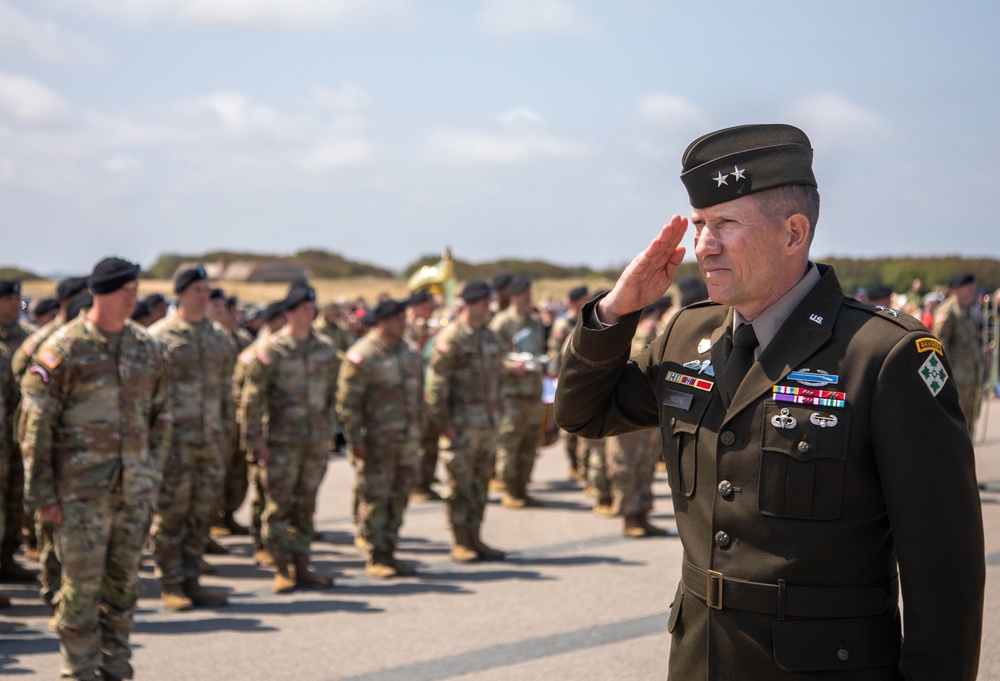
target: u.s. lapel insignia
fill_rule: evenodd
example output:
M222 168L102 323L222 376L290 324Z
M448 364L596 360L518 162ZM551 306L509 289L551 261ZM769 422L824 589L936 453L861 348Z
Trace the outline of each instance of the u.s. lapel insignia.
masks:
M811 314L809 318L810 320L817 324L822 324L823 322L823 317L816 314Z
M935 396L941 391L948 380L949 376L943 364L936 353L931 353L918 371L919 374L931 393Z
M793 416L790 415L790 411L786 408L782 408L779 414L772 417L771 421L772 425L779 429L794 429L797 425L797 419Z
M709 351L712 345L711 340L707 338L703 338L698 342L697 350L699 354L703 354L708 351Z
M838 423L838 418L834 415L823 415L815 412L810 415L810 422L815 425L819 426L822 428L835 427Z
M788 374L787 378L800 384L812 387L820 387L837 384L839 380L839 376L831 374L822 370L810 371L807 367Z

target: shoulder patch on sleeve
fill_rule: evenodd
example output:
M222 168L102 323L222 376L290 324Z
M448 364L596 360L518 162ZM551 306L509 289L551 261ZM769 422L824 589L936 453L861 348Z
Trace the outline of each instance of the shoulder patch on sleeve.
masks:
M49 374L44 367L34 364L29 368L28 373L31 374L38 375L42 381L42 382L47 384L50 380Z
M37 357L38 361L50 370L56 369L62 362L62 357L49 350L44 350L39 352Z
M918 370L918 374L933 395L937 396L949 379L949 375L946 370L943 363L938 359L937 355L932 353Z
M257 359L265 366L270 364L272 360L271 354L269 353L267 349L263 347L259 347L256 352Z
M935 338L931 337L927 337L921 338L915 340L917 351L921 353L924 352L933 351L943 356L944 353L942 344Z
M353 349L346 354L346 359L352 363L358 365L363 361L364 357L360 353Z
M437 351L443 354L448 354L451 350L451 346L445 339L440 339L436 341L434 346Z
M255 356L255 349L251 346L242 351L239 355L239 360L241 364L247 365L251 364Z

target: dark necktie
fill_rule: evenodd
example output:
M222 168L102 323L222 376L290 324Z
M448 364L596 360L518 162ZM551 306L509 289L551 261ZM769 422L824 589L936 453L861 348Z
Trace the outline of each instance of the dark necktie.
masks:
M730 404L740 384L754 362L754 351L758 345L758 340L751 324L743 324L735 331L732 342L733 346L732 350L726 361L719 379L721 390L727 406Z

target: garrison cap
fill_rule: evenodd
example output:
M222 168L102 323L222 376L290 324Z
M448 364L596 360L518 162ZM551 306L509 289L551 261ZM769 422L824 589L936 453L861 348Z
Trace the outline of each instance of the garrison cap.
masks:
M529 289L531 285L531 280L525 277L515 276L507 287L507 293L510 295L517 295L523 293Z
M87 277L68 277L63 279L58 283L56 291L56 298L61 301L68 300L87 288Z
M808 137L798 128L782 124L760 124L733 127L706 134L690 144L683 154L681 179L688 191L691 207L703 208L723 203L751 194L787 185L817 185L811 166L813 153Z
M54 298L48 297L45 297L34 300L31 306L31 314L36 317L42 315L59 308L59 302Z
M474 303L491 296L492 290L486 282L481 280L470 280L464 286L460 296L466 303Z
M92 307L93 303L93 296L87 291L82 291L71 298L67 304L66 311L66 322L71 321L77 317L83 310Z
M575 302L587 296L588 294L588 287L584 285L585 286L579 286L572 289L568 292L567 297L571 302Z
M202 263L197 265L180 270L174 277L174 293L182 293L189 285L197 281L207 279L208 275Z
M284 301L283 310L290 311L294 309L304 302L316 302L315 290L309 286L298 284L292 286L287 296Z
M137 279L141 268L138 264L116 257L107 257L97 263L88 279L89 288L95 294L110 294L120 289L128 283Z
M492 281L493 287L494 290L499 291L507 289L513 280L514 279L514 275L510 273L502 273L494 277Z
M20 294L21 290L21 284L20 280L8 280L0 279L0 295L16 294Z
M266 323L272 321L284 313L284 300L280 300L269 303L260 313L261 319Z

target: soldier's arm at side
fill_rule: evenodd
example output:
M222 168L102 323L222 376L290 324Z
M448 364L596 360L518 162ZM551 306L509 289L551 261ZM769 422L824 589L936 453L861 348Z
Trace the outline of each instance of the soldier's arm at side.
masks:
M622 318L614 325L601 329L588 328L587 322L602 297L585 305L562 359L562 369L557 388L554 412L557 423L568 432L595 439L650 427L658 422L658 407L653 389L658 360L666 334L634 358L630 358L631 344L641 313L635 312Z
M17 432L25 467L25 501L53 519L52 508L58 509L58 499L55 483L53 436L62 414L64 398L68 388L70 370L66 367L64 358L49 351L45 357L58 359L58 365L52 367L53 360L49 358L49 365L43 365L36 358L25 374L21 386L21 405Z
M266 400L267 384L270 366L263 363L259 357L254 356L246 367L243 383L240 406L241 442L245 452L252 453L257 459L266 460L268 451L263 432L263 419L266 408Z
M901 660L901 677L915 681L937 679L975 680L979 657L985 573L983 526L972 444L964 421L953 381L948 381L935 397L918 373L929 352L918 352L915 340L927 335L918 331L903 338L888 355L880 373L872 404L872 437L899 565L905 635Z
M366 459L364 434L363 401L368 389L369 377L360 355L349 352L339 371L337 397L337 412L344 435L354 455Z
M149 431L149 448L151 457L156 463L155 468L159 474L161 479L171 444L173 421L169 371L166 361L166 356L161 352L157 365L151 401ZM154 488L159 489L159 479Z
M328 421L330 429L328 436L331 443L335 440L337 434L341 429L340 422L337 411L338 376L342 365L339 353L333 351L333 359L329 371L327 386L327 405Z
M442 351L442 347L436 346L431 358L427 373L425 388L425 404L431 420L442 434L451 429L449 404L450 400L451 377L454 370L454 357L450 352ZM446 342L439 339L438 344Z

